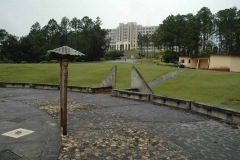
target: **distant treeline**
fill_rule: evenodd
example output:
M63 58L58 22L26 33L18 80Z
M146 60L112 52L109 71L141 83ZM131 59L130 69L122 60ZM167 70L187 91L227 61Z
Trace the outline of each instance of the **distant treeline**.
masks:
M70 21L67 17L63 17L60 24L57 23L56 20L52 19L49 20L48 24L43 27L37 22L30 27L30 32L27 36L19 37L9 34L6 30L0 29L0 61L7 63L19 63L23 61L30 63L38 63L42 61L51 61L52 57L47 56L47 51L53 49L60 47L65 45L73 48L85 54L85 57L78 57L74 60L79 61L83 59L87 61L91 61L100 60L104 55L108 46L109 42L106 38L108 31L104 29L101 29L101 21L99 17L94 21L88 17L84 17L80 20L81 19L74 18Z
M206 56L210 54L223 54L240 55L240 11L235 7L218 11L216 14L213 14L209 8L203 6L196 15L190 13L186 15L171 15L167 17L152 36L151 39L154 45L159 48L163 48L165 50L169 50L173 53L178 55L197 56Z
M151 36L148 34L144 35L138 34L138 46L140 51L147 49L147 56L148 54L148 47L151 45L159 49L167 50L169 60L176 58L180 55L195 56L207 56L210 54L225 54L240 55L240 11L235 7L219 11L214 15L208 7L202 7L195 16L190 13L186 15L169 15ZM19 38L8 33L4 30L0 28L0 61L7 63L16 62L14 63L19 63L23 61L33 63L37 63L43 61L49 61L53 59L46 55L47 51L53 49L66 45L75 49L85 54L87 57L77 57L76 61L79 61L83 59L87 61L94 61L104 57L109 45L110 39L105 39L108 32L107 30L101 28L101 21L99 17L94 21L88 17L83 17L81 20L74 17L71 21L67 18L63 17L59 25L54 19L49 20L48 24L43 27L37 22L30 27L30 33L26 36Z

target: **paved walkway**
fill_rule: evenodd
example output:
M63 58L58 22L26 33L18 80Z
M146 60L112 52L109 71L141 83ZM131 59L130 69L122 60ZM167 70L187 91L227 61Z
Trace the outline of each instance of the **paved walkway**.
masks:
M170 72L152 81L148 83L149 87L151 87L159 84L177 75L183 71L185 70L178 70L176 71Z
M47 113L42 110L40 110L29 105L25 104L15 98L29 99L34 98L30 95L34 95L40 97L37 90L18 90L6 89L0 88L0 160L25 159L33 160L42 159L57 159L60 150L61 140L60 131L55 119L54 119ZM16 93L20 91L20 94ZM11 135L10 131L13 131Z
M62 136L62 146L59 153L59 159L122 159L149 159L153 160L158 159L224 159L239 160L240 152L240 131L237 126L232 126L220 121L186 111L173 109L168 107L156 105L148 103L112 97L107 94L86 94L70 92L68 95L68 136ZM58 131L45 133L45 137L40 135L43 128L56 128L55 121L59 122L59 91L53 91L26 89L18 89L0 88L1 113L10 107L14 107L22 111L29 111L25 116L30 115L35 118L34 114L41 113L47 117L47 122L40 125L38 120L32 119L32 125L26 126L24 121L16 122L16 120L9 122L12 119L22 119L17 113L5 114L6 118L0 118L0 128L7 127L0 131L0 151L7 149L22 157L27 157L31 151L28 151L35 142L35 152L46 154L57 153L49 151L49 148L42 149L44 145L37 145L41 138L44 144L49 141L58 143L60 134ZM35 132L17 139L11 138L1 135L6 132L21 127ZM40 110L48 112L53 118L48 119L50 117ZM24 146L29 147L23 153ZM56 137L51 137L54 133ZM46 159L42 155L42 159Z

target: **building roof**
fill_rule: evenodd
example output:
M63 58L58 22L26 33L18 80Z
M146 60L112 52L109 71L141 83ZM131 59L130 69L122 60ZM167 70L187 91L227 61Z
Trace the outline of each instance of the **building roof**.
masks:
M209 59L210 57L209 56L203 57L198 57L184 56L177 56L180 58L185 58L198 59Z
M67 56L79 56L84 55L84 54L71 48L67 46L63 46L52 50L47 51L47 53L52 55Z
M239 57L240 55L236 55L226 54L212 54L209 56L232 56Z

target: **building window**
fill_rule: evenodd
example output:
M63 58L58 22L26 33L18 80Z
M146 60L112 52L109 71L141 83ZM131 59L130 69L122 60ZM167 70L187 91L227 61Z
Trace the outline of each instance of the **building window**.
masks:
M184 59L180 61L182 62L180 63L184 63Z
M191 63L191 60L189 58L189 63Z

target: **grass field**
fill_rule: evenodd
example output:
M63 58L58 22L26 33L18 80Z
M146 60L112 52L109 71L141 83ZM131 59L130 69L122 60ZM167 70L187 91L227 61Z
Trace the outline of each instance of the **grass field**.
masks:
M130 55L132 55L136 57L136 58L139 57L138 53L140 52L135 50L133 51L124 51L124 55L132 56Z
M240 77L240 73L226 72L222 72L202 70L190 70L183 72L169 80L164 82L163 83L152 88L155 93L157 93L169 96L177 97L203 102L224 106L231 107L231 108L240 109L240 82L239 84Z
M162 75L167 73L171 71L177 70L177 68L161 67L154 65L146 65L126 63L69 63L69 85L92 86L97 86L101 81L107 74L113 66L117 65L117 88L121 88L130 87L131 70L132 64L136 67L148 83ZM59 83L59 64L0 64L0 81L7 82L22 82L43 83L52 83L56 84Z
M132 55L136 57L134 58L138 58L139 57L138 53L140 52L135 50L134 50L132 51L124 51L124 55L126 55L131 56ZM154 54L152 51L148 51L149 58L155 55ZM155 54L159 53L161 52L155 52ZM144 54L147 54L147 51L145 51L146 53Z
M152 88L155 94L159 94L187 99L219 105L233 108L240 109L240 85L239 81L240 77L240 73L224 72L201 70L191 70L185 69L185 71L174 77ZM154 65L147 59L144 64L118 63L69 63L69 85L90 86L97 86L115 64L117 67L117 88L123 88L130 87L131 67L133 65L137 68L147 82L149 82L169 72L177 70L177 68L165 67ZM48 83L59 84L59 64L0 64L0 81L7 82L21 82L44 83Z

